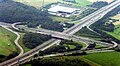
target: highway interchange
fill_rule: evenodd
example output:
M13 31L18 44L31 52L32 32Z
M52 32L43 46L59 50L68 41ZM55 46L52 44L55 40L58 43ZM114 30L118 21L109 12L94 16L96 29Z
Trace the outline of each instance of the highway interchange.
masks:
M76 37L74 38L73 39L73 34L79 31L82 27L90 25L94 23L100 19L106 14L115 8L119 5L120 5L120 1L118 0L114 2L109 5L108 5L104 7L89 15L81 19L79 23L68 29L59 34L54 35L53 33L54 37L56 36L60 38L62 37L60 36L65 36L61 39L65 39L66 38L72 40L70 39L75 40L76 40L76 38ZM33 49L23 54L22 49L21 50L21 54L18 56L14 58L9 60L2 63L0 63L0 66L10 66L14 65L18 63L18 60L20 60L20 61L28 59L36 54L41 50L43 51L48 48L55 44L59 43L61 40L57 39L50 39L50 40ZM16 34L18 37L16 41L20 38L17 34L16 32ZM15 28L13 24L12 26L13 28L17 29L16 26ZM78 37L77 38L79 38L79 40L81 40L84 38L81 39L81 37ZM5 28L7 27L2 26ZM86 37L85 40L86 42ZM18 47L20 48L19 45ZM38 32L39 34L39 31ZM108 43L107 44L108 46Z
M106 46L104 47L108 46L112 46L113 44L102 42L95 40L85 37L83 37L72 35L67 34L59 32L48 30L44 29L40 29L30 28L31 29L27 28L24 28L25 31L30 32L43 34L47 35L51 35L51 36L56 38L61 39L71 40L79 42L85 42L87 46L85 47L87 47L89 43L93 43L94 42L99 45ZM19 28L14 27L17 29Z

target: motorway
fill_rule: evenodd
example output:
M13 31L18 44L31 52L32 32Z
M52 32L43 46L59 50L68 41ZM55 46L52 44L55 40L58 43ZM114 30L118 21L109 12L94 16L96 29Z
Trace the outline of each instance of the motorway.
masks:
M118 1L120 0L116 1L109 5L104 7L93 13L82 19L81 19L80 23L79 23L75 25L69 29L64 31L63 33L65 33L71 35L72 35L78 31L83 27L89 25L93 20L93 24L95 20L96 21L100 19L107 13L112 10L119 5L120 5L120 1ZM46 42L43 44L39 46L24 54L16 58L14 58L10 60L4 62L0 64L0 66L10 66L15 64L18 63L18 60L22 60L27 59L31 57L35 54L40 50L46 48L47 48L57 43L58 42L60 42L60 40L52 39L50 40L47 42Z

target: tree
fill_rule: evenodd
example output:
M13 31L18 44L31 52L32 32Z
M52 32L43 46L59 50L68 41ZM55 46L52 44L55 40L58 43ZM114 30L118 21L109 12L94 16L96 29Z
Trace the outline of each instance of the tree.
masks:
M39 51L39 56L43 56L44 54L44 52L43 51Z
M35 53L34 58L39 56L37 55L39 54L36 54Z
M88 44L90 45L86 48L95 48L96 44L97 43L92 43L94 44Z

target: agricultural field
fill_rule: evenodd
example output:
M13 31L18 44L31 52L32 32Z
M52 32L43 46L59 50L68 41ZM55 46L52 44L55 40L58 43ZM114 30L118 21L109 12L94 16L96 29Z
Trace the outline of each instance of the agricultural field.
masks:
M120 14L117 15L110 18L114 19L119 20L119 21L114 22L112 23L116 26L115 27L113 32L106 32L111 35L117 39L120 40L120 20Z
M106 53L99 53L91 54L83 56L83 58L87 59L88 60L90 61L88 62L94 62L102 66L120 66L119 62L120 64L120 53L118 52L108 52Z
M65 2L61 0L44 0L44 6L45 5L52 3L59 2L70 4L73 4L75 6L85 6L91 4L91 2L86 0L75 0L77 4L68 2ZM35 7L39 9L41 6L42 8L43 3L42 5L43 1L43 0L14 0L14 1L23 3L24 4L25 4Z
M72 5L77 7L84 6L92 4L93 3L87 0L75 0L76 3L68 2L63 1L61 0L60 2L68 4L72 4Z
M93 2L100 1L104 1L109 2L109 3L113 1L114 0L89 0L87 1Z
M116 15L110 18L116 19L120 19L120 14L118 14Z
M43 0L15 0L13 1L21 2L21 3L29 5L34 7L39 8L43 5L42 2L43 4ZM52 3L60 1L61 0L44 0L44 4L46 5Z
M120 25L120 22L115 22L112 24L116 25Z
M13 53L14 52L16 52L16 47L14 43L14 41L16 37L16 35L1 27L0 28L0 55L4 55L7 56Z

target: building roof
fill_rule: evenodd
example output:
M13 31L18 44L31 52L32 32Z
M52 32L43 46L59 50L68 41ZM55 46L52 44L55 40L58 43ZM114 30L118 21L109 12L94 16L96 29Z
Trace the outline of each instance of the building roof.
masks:
M48 8L48 11L53 12L58 12L59 11L71 13L77 10L79 10L79 9L67 7L57 5L53 7L52 6L49 10Z

